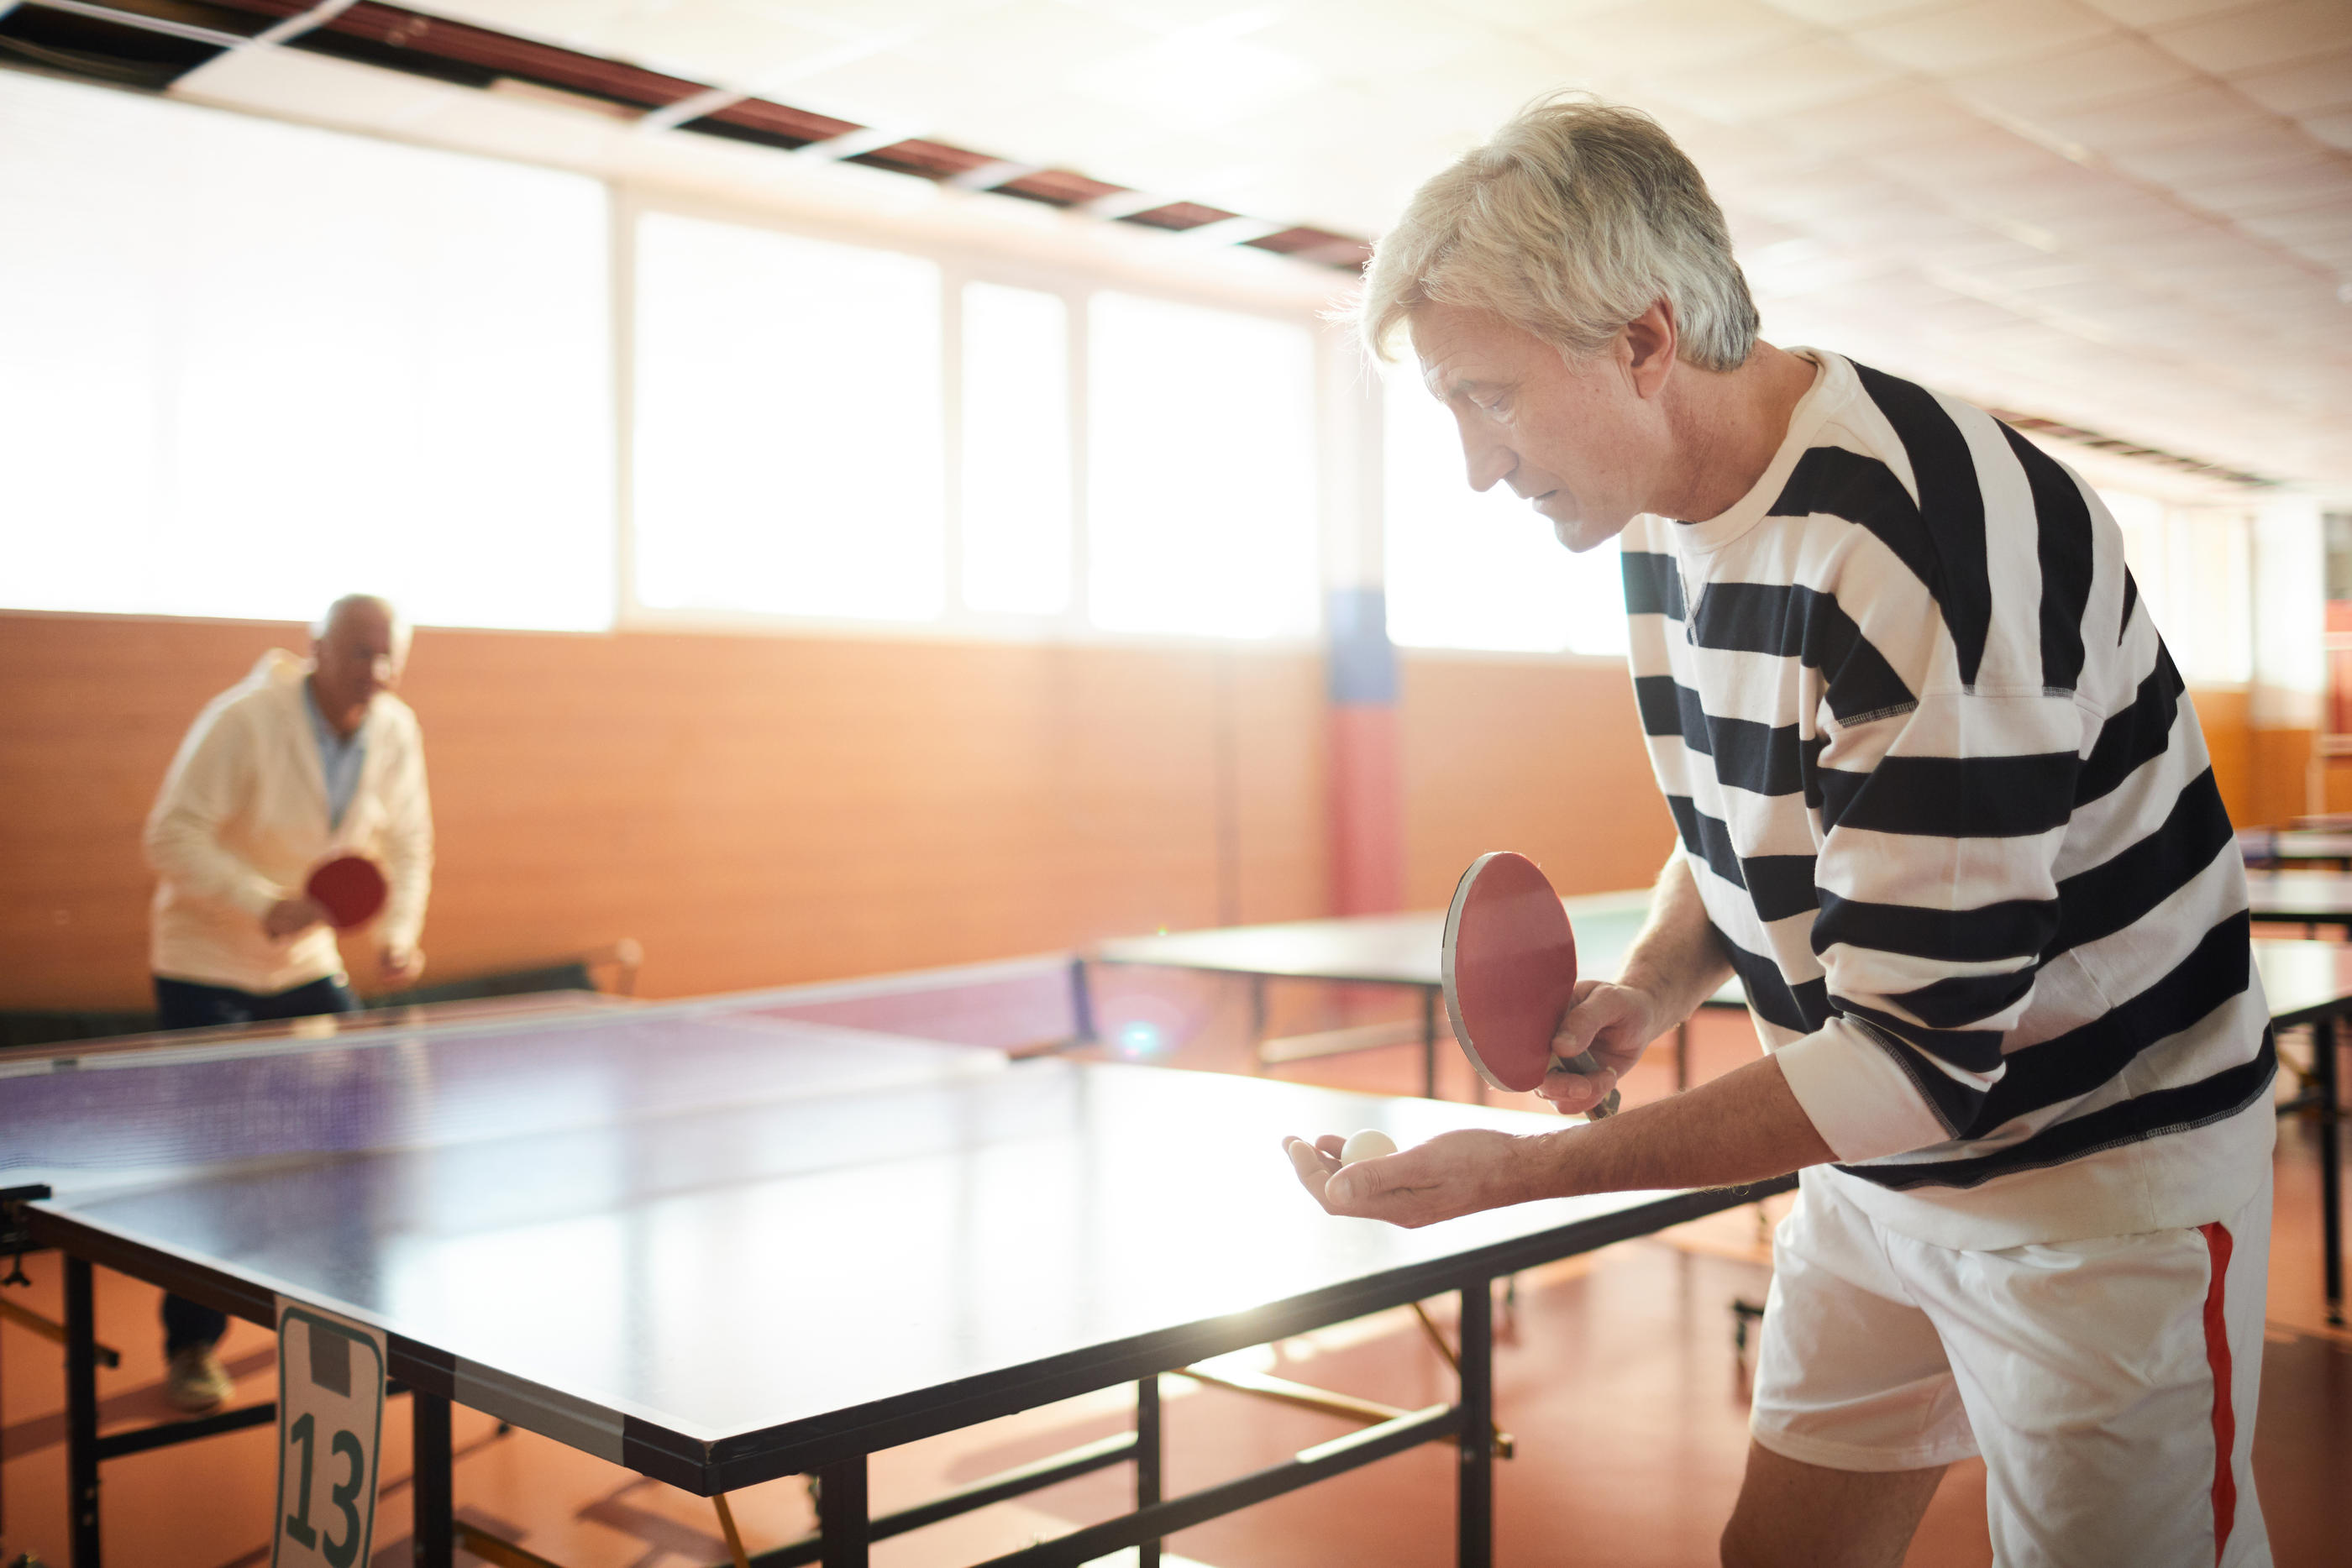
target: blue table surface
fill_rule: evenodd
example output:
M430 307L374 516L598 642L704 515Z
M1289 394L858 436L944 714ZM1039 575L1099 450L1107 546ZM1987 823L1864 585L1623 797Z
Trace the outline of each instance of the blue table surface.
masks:
M231 1280L373 1322L456 1359L460 1400L598 1451L594 1433L632 1416L704 1441L763 1430L1173 1330L1201 1328L1229 1350L1263 1341L1252 1322L1273 1306L1657 1204L1672 1195L1629 1194L1520 1206L1419 1230L1326 1216L1294 1182L1280 1137L1380 1127L1407 1145L1457 1127L1550 1132L1567 1124L1538 1113L1357 1094L1245 1077L1057 1060L1013 1061L994 1051L764 1018L650 1009L476 1030L377 1030L347 1041L278 1040L56 1055L0 1064L0 1185L50 1183L47 1212Z

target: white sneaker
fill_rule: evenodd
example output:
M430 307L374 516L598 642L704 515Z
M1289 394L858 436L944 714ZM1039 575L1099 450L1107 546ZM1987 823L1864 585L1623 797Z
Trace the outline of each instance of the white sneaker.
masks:
M212 1410L226 1403L233 1391L233 1382L212 1346L187 1347L171 1355L165 1387L166 1400L176 1408L194 1415Z

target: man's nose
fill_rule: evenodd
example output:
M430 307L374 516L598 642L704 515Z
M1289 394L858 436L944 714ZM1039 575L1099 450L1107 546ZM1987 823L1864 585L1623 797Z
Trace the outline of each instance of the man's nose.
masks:
M1514 472L1517 466L1516 455L1498 444L1465 443L1466 477L1473 491L1485 492Z

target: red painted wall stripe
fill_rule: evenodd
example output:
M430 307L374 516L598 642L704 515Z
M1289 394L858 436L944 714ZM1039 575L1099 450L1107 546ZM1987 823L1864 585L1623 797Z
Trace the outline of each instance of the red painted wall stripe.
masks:
M1331 910L1341 915L1393 912L1402 907L1405 889L1403 789L1398 715L1393 706L1339 705L1328 708Z
M2211 1488L2215 1560L2218 1564L2234 1521L2235 1488L2233 1463L2235 1429L2231 1388L2231 1365L2225 1312L2225 1281L2233 1244L2226 1227L2214 1222L2199 1228L2208 1242L2210 1261L2210 1277L2203 1313L2203 1326L2213 1391L2212 1425L2216 1460Z

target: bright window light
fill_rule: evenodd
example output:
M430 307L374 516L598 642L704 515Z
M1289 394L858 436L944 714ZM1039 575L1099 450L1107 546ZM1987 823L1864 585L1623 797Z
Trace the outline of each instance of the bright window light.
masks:
M604 194L592 180L13 74L0 77L0 298L10 302L1 336L0 601L28 609L308 620L345 591L382 592L418 622L559 629L609 626L615 591Z
M2126 559L2147 611L2186 681L2198 685L2234 686L2246 685L2252 677L2254 631L2252 621L2252 517L2242 511L2223 507L2171 506L2136 492L2104 487L2098 493L2123 533Z
M937 618L945 601L940 269L920 258L664 214L647 214L637 225L633 553L636 601L649 607L908 621Z
M1452 413L1429 395L1410 363L1391 370L1386 377L1383 442L1386 596L1391 637L1402 645L1623 656L1627 632L1616 540L1577 555L1559 544L1549 522L1502 484L1480 494L1467 486L1465 458Z
M1260 318L1100 292L1090 299L1088 369L1088 527L1090 612L1097 624L1112 630L1251 637L1310 634L1318 623L1315 385L1312 340L1308 329Z
M961 544L963 601L971 610L1052 615L1068 608L1071 590L1072 513L1067 309L1061 297L1039 291L973 282L962 293Z

